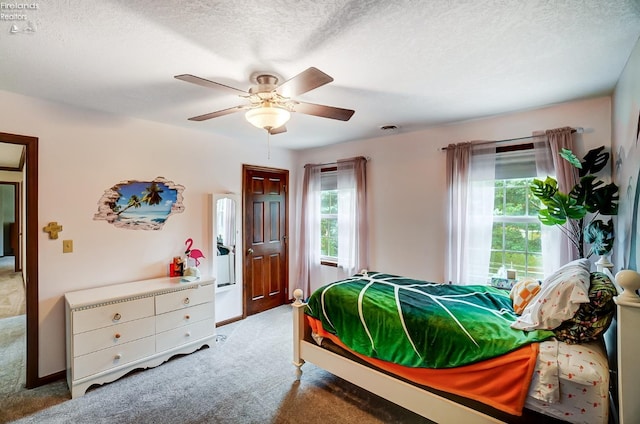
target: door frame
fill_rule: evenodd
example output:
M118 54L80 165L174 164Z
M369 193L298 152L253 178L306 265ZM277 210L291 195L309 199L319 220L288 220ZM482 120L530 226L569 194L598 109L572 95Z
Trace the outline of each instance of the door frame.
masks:
M39 376L39 303L38 244L38 138L36 137L0 132L0 142L21 145L25 146L25 162L26 170L24 175L25 217L23 238L25 245L25 251L29 252L24 259L23 269L25 274L26 298L26 387L30 389L58 379L64 372L41 378Z
M281 174L285 179L285 234L287 238L285 244L285 279L284 283L285 295L285 304L289 299L288 293L289 289L289 243L288 243L289 229L289 170L281 168L275 168L243 164L242 167L242 215L243 219L242 232L243 241L242 264L243 269L242 294L242 306L243 304L242 315L243 319L247 317L247 311L248 307L246 298L247 284L244 271L248 261L246 253L246 247L244 241L246 238L249 230L248 226L244 223L247 211L247 205L244 203L248 188L245 184L248 171L254 171L276 173Z

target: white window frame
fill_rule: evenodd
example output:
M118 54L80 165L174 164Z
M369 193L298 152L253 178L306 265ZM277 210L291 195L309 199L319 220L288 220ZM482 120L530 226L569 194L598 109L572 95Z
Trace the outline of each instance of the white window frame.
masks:
M503 259L502 266L510 269L512 264L506 263L504 259L508 252L519 253L523 253L525 257L524 274L517 274L518 278L529 276L536 278L542 278L544 269L540 269L538 272L530 271L529 262L530 256L537 255L542 255L542 245L540 252L533 252L528 249L528 243L525 251L517 250L512 250L507 248L506 244L504 227L503 226L502 237L502 250L494 249L493 242L491 247L492 257L494 252L501 252ZM527 201L525 205L525 215L494 215L493 220L494 224L534 224L540 229L539 232L543 229L537 215L530 215L530 210L529 193L527 193ZM495 181L506 181L518 179L526 179L532 181L536 176L529 177L507 178L496 179ZM502 207L503 211L505 207L506 194L503 190L502 198L503 202ZM489 273L493 274L496 270L489 269ZM496 263L491 261L490 266ZM496 191L500 188L496 186ZM527 237L529 234L527 230Z
M337 191L337 167L331 167L321 169L321 193L320 208L322 208L322 193L328 191ZM322 246L320 254L321 264L326 265L337 266L338 260L338 256L331 256L322 254ZM320 220L327 219L334 219L337 227L338 217L337 210L336 213L324 214L320 211ZM320 240L321 246L324 238L324 234L320 234ZM339 237L336 233L336 246L337 246ZM319 226L322 230L322 225ZM335 207L338 207L337 203Z

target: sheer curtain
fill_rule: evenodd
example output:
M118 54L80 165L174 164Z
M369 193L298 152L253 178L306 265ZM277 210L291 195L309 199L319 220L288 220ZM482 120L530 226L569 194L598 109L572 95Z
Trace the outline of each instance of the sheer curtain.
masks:
M469 162L471 154L471 143L450 144L446 151L446 181L448 193L448 218L447 227L448 231L447 262L445 280L450 283L456 283L463 280L462 275L462 262L465 242L467 203L467 183L469 176Z
M481 141L453 144L447 147L446 179L448 191L448 245L447 250L446 281L455 284L485 284L489 269L493 219L493 208L496 155L495 143ZM562 148L573 150L573 128L564 127L534 133L532 140L537 178L544 179L548 176L553 176L557 179L560 190L567 192L576 181L576 169L558 155ZM543 275L549 275L563 265L578 257L577 249L559 228L541 225L542 237Z
M495 163L496 154L495 143L480 142L480 143L461 143L447 147L447 181L449 200L448 236L447 281L454 284L486 284L487 280L490 260L493 222Z
M311 293L311 281L320 282L320 255L321 247L320 243L321 201L321 181L320 177L321 169L321 165L306 165L302 184L301 223L299 254L298 285L308 297Z
M574 146L572 133L573 129L568 127L552 129L545 132L549 145L559 191L569 192L577 180L577 170L568 162L559 155L560 149L568 149L573 151ZM578 258L579 254L577 248L559 228L552 228L557 232L558 248L557 255L559 259L559 264L562 265Z
M563 148L573 150L573 129L569 127L564 127L534 133L533 141L536 163L537 178L543 180L548 176L554 177L558 182L559 191L568 192L573 186L577 177L577 171L572 165L561 157L559 153ZM578 250L562 230L555 226L541 225L543 266L544 275L549 275L566 263L578 258Z
M541 230L541 247L542 253L543 275L549 275L559 268L561 263L560 252L560 231L555 227L540 224ZM534 136L532 140L535 158L536 172L536 178L543 180L548 176L555 176L555 169L551 151L548 139L544 132L534 132Z
M366 157L357 157L352 159L338 160L337 165L338 215L338 278L345 278L368 267L368 245L366 191Z

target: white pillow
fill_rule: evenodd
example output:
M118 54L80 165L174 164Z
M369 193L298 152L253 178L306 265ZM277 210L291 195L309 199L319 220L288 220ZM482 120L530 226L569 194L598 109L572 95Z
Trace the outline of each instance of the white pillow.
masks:
M563 266L544 280L538 293L528 304L522 313L510 327L528 331L536 329L554 329L564 321L573 317L577 311L580 304L589 302L588 293L590 282L590 262L586 259L578 259Z

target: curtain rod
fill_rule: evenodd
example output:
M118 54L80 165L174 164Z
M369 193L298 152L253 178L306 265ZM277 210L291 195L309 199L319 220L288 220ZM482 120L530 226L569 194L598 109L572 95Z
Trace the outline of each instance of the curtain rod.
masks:
M523 140L538 137L545 134L542 134L538 135L533 135L515 138L506 139L491 141L487 141L472 143L474 146L494 143L498 143L512 141ZM576 128L572 128L572 133L578 133L580 134L584 132L584 130L581 126ZM448 146L444 147L441 147L439 150L443 151L448 150Z
M303 168L307 166L320 166L337 165L338 161L334 161L334 162L323 163L317 164L305 164L303 167ZM365 157L364 158L367 162L371 160L371 158L369 157ZM358 157L353 157L355 158L342 159L339 161L345 160L354 159ZM363 157L364 156L357 156L359 157Z

